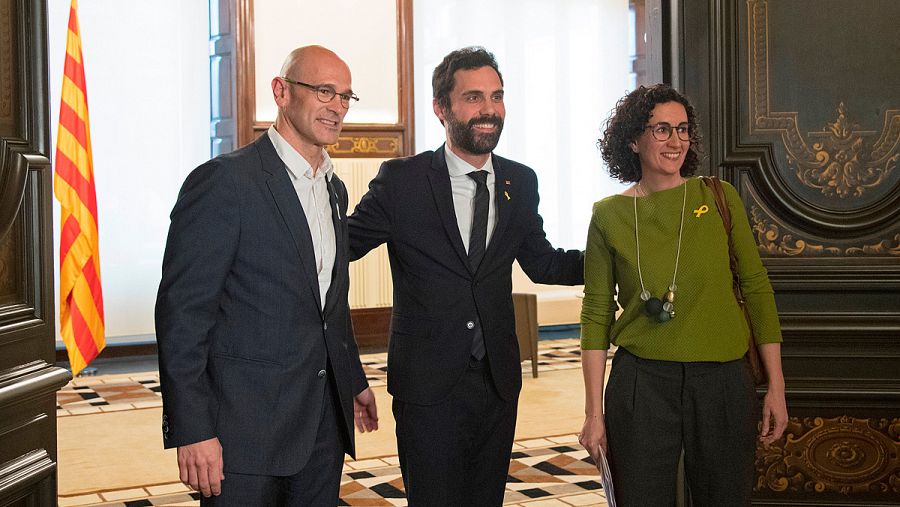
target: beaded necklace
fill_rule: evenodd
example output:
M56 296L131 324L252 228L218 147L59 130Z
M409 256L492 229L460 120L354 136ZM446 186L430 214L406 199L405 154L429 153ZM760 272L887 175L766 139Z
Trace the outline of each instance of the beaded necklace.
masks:
M633 194L635 229L635 236L637 256L637 267L641 288L640 298L644 303L644 310L647 315L661 323L669 320L675 317L674 305L675 293L677 289L676 279L680 256L686 201L687 185L684 179L682 183L684 188L683 199L679 229L676 256L672 279L667 291L662 298L651 297L651 293L646 289L643 281L640 260L640 251L637 206L637 191L639 190L642 196L646 196L639 180L636 186L636 190Z

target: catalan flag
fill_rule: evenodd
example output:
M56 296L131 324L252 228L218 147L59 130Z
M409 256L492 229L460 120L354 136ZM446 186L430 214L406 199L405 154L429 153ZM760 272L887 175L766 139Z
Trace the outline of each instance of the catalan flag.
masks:
M61 97L55 166L54 187L55 194L61 205L60 231L60 331L68 352L72 372L75 376L94 359L105 347L103 306L99 259L98 218L89 127L86 87L76 0L71 0Z

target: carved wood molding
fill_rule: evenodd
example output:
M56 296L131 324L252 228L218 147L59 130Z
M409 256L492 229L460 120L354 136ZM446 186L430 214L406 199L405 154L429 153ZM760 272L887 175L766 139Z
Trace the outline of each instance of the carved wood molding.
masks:
M770 103L777 89L769 70L769 58L774 56L768 48L769 27L768 0L744 0L735 3L723 0L709 0L711 43L722 49L711 53L702 70L711 73L708 91L702 84L696 94L710 94L710 157L713 170L734 183L743 178L759 194L765 210L781 221L794 236L808 240L813 237L834 238L844 248L855 246L863 250L859 256L876 258L882 255L868 247L884 240L886 249L900 231L896 210L900 205L900 193L896 189L898 170L892 168L889 177L871 176L867 168L873 160L893 167L898 162L885 154L898 150L892 140L900 126L897 106L885 113L881 137L855 126L852 110L844 109L844 119L840 120L840 99L834 104L835 120L824 122L820 131L802 133L799 129L797 111L774 111ZM800 182L801 178L816 182L825 192ZM828 174L819 178L813 176L823 172ZM807 162L814 165L812 170L805 166ZM795 153L792 163L788 153ZM818 244L830 246L827 241Z
M750 206L750 217L751 227L756 236L756 239L761 256L792 257L834 256L841 257L869 255L900 257L900 232L889 239L882 239L872 243L845 247L834 243L821 242L796 235L783 225L777 223L759 205L755 204Z
M848 497L859 496L884 500L895 499L900 492L900 418L860 419L848 416L827 419L819 417L791 418L784 437L767 449L758 447L756 465L757 478L754 490L782 493L827 494L837 493Z
M29 167L26 155L32 148L27 142L21 139L8 139L0 138L0 194L3 198L0 202L0 241L13 224L23 200L26 186L26 179ZM41 157L48 168L50 164L46 158Z
M779 132L787 154L787 162L801 183L828 196L843 199L859 197L868 190L882 185L900 160L900 109L887 109L884 113L884 123L881 132L862 130L847 117L843 100L835 105L838 113L837 119L817 132L802 133L799 126L799 111L772 111L770 107L768 59L768 0L748 0L750 61L749 98L751 115L750 132Z
M0 203L0 272L4 279L0 284L0 328L5 331L24 326L40 325L46 322L46 317L39 309L41 302L37 300L37 295L52 297L52 260L48 252L38 252L40 247L35 244L43 226L40 220L52 220L50 214L51 206L49 202L51 163L45 156L33 153L34 147L22 139L0 139L0 195L4 196ZM40 294L47 288L35 286L35 266L49 269L50 291L46 294ZM44 206L38 205L30 198L42 192L47 192L48 200ZM47 236L40 239L49 249L52 239L47 231ZM25 238L34 238L30 242Z
M369 136L351 136L341 135L337 143L328 146L327 149L331 157L377 158L392 158L399 157L403 151L403 137L401 132L395 135Z
M15 301L17 297L19 277L16 268L16 254L20 248L20 240L18 232L14 230L3 236L0 236L0 307Z
M385 125L363 125L359 124L351 128L344 128L337 143L325 147L331 158L395 158L403 156L409 152L405 141L405 131L399 127L385 128ZM254 139L266 132L272 123L268 122L256 122L253 127Z
M14 62L13 39L15 32L15 18L12 12L11 0L0 0L0 35L0 119L9 119L13 113L12 107L14 86L13 81L15 74L13 70Z

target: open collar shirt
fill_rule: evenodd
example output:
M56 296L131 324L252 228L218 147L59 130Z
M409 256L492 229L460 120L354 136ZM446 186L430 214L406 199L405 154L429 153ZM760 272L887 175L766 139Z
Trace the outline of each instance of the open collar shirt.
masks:
M315 257L321 304L324 309L327 291L330 287L335 260L336 248L335 232L332 217L331 203L328 190L334 169L332 161L323 148L323 158L315 174L309 162L288 143L273 126L267 131L278 155L284 163L305 215L309 229Z

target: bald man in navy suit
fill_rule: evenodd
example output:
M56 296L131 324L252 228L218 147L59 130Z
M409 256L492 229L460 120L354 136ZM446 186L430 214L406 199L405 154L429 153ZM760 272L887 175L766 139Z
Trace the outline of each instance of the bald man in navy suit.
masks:
M336 506L344 453L354 454L353 418L360 432L377 429L376 403L364 375L352 333L348 303L348 265L347 192L323 147L337 141L345 114L354 100L349 68L336 54L318 45L296 49L288 57L279 76L270 82L279 113L272 128L249 146L207 162L188 175L173 209L156 309L156 323L163 404L163 433L166 448L176 447L181 480L203 494L200 505L247 506Z

